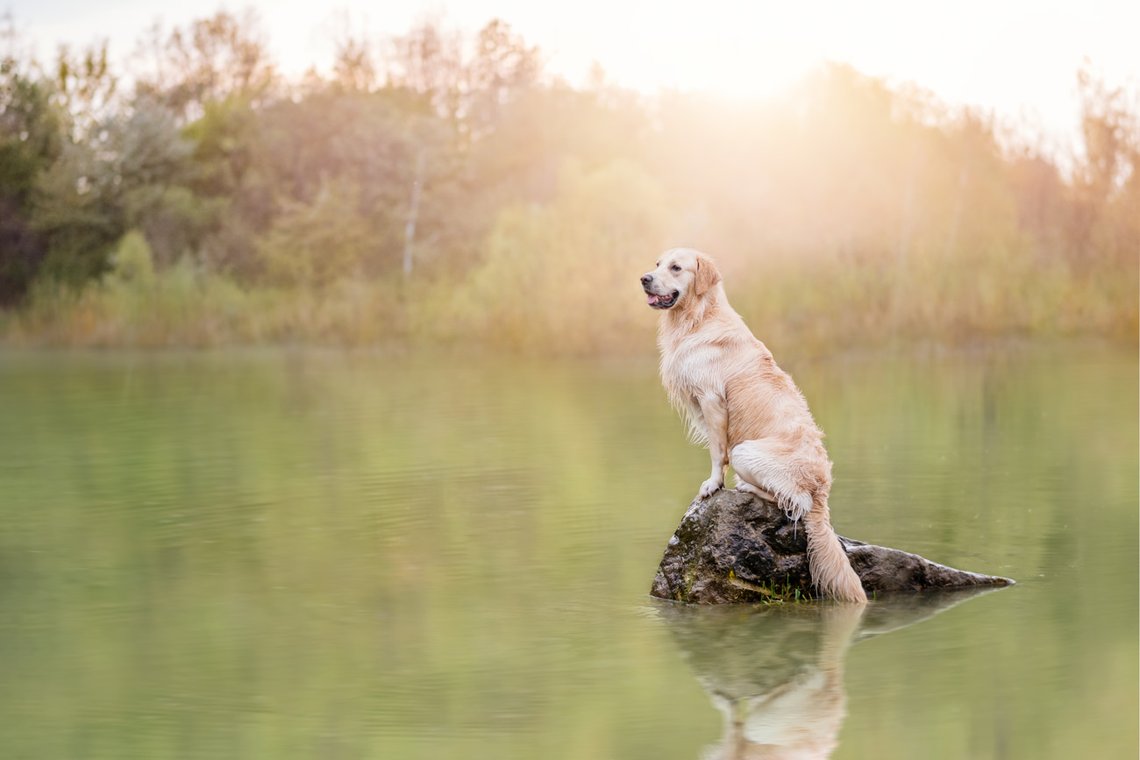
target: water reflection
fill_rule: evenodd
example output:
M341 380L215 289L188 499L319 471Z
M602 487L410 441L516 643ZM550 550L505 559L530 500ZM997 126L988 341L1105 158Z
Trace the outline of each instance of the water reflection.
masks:
M700 753L702 760L738 760L768 758L827 758L835 750L846 713L844 667L851 644L920 623L976 595L991 593L993 589L972 590L879 599L867 608L845 605L799 605L780 607L708 607L661 604L655 609L724 721L721 740Z
M747 698L766 695L801 672L819 677L821 626L794 620L820 610L685 610L675 624L633 615L708 455L685 444L675 416L661 398L653 361L553 364L492 358L462 364L443 359L308 351L225 354L0 354L0 463L0 673L0 758L290 759L299 758L691 760L720 736L720 719L673 645L691 639L701 679L741 702L740 742L749 739ZM1023 579L1011 592L971 602L918 628L854 650L838 680L848 697L834 758L1137 758L1137 365L1135 352L1066 351L1035 354L822 363L800 373L836 464L835 516L842 532L958 566ZM853 640L914 621L895 622L878 602L860 620Z

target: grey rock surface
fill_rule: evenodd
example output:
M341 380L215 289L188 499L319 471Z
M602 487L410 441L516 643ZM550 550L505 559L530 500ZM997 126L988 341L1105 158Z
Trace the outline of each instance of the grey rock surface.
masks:
M817 593L812 586L806 553L806 533L803 524L793 522L772 502L732 490L722 490L707 499L694 501L668 544L652 586L652 597L696 604L750 603L816 597ZM840 537L845 551L869 596L937 589L1009 586L1013 580L954 569L910 553Z

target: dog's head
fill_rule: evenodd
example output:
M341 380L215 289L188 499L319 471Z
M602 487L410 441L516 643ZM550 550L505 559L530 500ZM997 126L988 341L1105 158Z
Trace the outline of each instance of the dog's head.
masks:
M665 251L658 261L655 269L641 276L641 284L647 296L647 304L655 309L668 310L680 304L688 304L704 297L706 293L722 280L714 262L701 252L687 248L675 248Z

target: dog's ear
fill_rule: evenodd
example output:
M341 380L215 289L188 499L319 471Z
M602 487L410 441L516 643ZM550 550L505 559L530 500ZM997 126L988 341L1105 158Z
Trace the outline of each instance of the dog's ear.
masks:
M698 297L702 296L710 289L721 281L721 275L714 262L709 258L703 255L698 255L696 261L695 293Z

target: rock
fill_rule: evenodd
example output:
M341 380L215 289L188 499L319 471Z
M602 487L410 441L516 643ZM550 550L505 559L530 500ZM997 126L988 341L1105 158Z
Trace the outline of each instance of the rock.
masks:
M652 597L697 604L749 603L793 600L818 596L811 583L806 552L806 534L804 524L792 522L773 502L732 490L722 490L707 499L694 501L668 544L653 583ZM869 597L896 592L1007 586L1015 583L1010 579L973 573L937 564L914 554L840 537L845 550Z

